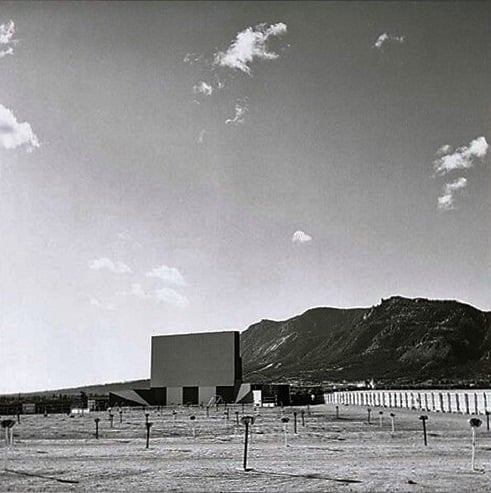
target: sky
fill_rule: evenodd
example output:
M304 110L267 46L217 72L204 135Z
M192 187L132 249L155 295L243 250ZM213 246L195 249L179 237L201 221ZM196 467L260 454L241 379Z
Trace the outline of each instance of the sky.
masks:
M149 377L151 335L222 330L241 330L262 319L283 320L315 306L352 307L371 306L392 295L456 299L491 311L491 31L490 2L37 2L1 2L0 14L0 392L20 392Z

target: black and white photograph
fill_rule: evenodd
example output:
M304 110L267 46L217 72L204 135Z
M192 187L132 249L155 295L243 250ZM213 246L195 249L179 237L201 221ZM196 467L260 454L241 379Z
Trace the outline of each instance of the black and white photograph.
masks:
M491 470L491 1L375 1L0 0L0 492L421 492L490 491Z

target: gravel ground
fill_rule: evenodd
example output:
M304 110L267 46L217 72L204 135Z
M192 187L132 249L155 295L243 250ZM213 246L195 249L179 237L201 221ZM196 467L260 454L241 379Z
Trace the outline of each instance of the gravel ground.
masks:
M92 413L81 416L51 415L21 416L21 423L15 426L14 446L8 450L2 442L1 451L3 462L0 472L0 491L119 491L211 491L215 492L244 491L256 492L365 491L411 492L428 491L488 491L491 472L491 432L486 431L486 419L477 431L476 471L471 471L471 434L467 415L428 413L428 446L424 447L422 425L417 412L408 410L373 408L369 426L366 408L340 406L338 419L333 405L312 406L310 417L306 408L262 409L256 416L248 457L248 472L242 469L244 428L235 424L234 408L230 409L230 420L226 419L223 408L211 410L208 419L204 409L180 407L174 421L171 408L147 411L152 422L150 448L145 447L145 418L143 410L124 410L122 424L116 411L112 430L106 413ZM290 418L288 425L288 446L285 446L282 415ZM293 433L293 411L298 411L298 434ZM100 438L95 440L95 417L100 417ZM395 412L395 434L391 432L389 412ZM381 428L378 413L382 409L384 414ZM305 417L305 426L300 422L302 409ZM194 422L188 418L193 414L197 417ZM255 414L250 407L245 414Z

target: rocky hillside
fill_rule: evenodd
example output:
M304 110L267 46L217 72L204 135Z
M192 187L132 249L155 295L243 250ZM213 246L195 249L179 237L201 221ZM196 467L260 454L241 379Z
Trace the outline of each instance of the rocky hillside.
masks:
M491 379L491 312L484 312L456 301L445 301L421 299L411 299L395 296L372 308L341 309L327 308L316 308L285 321L279 322L264 320L250 327L242 333L241 342L245 379L256 381L290 381L295 380L316 381L365 380L373 378L380 380L417 382L432 379L441 381L447 379Z

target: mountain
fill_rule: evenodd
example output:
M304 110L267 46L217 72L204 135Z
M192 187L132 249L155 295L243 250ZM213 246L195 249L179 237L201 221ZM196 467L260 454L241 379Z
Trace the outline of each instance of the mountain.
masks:
M241 340L244 379L256 382L302 381L307 382L368 380L372 378L389 382L412 382L458 380L491 380L491 312L483 312L471 306L452 300L430 300L421 298L411 299L394 296L371 308L338 309L334 308L315 308L285 321L264 320L251 326L242 333Z

